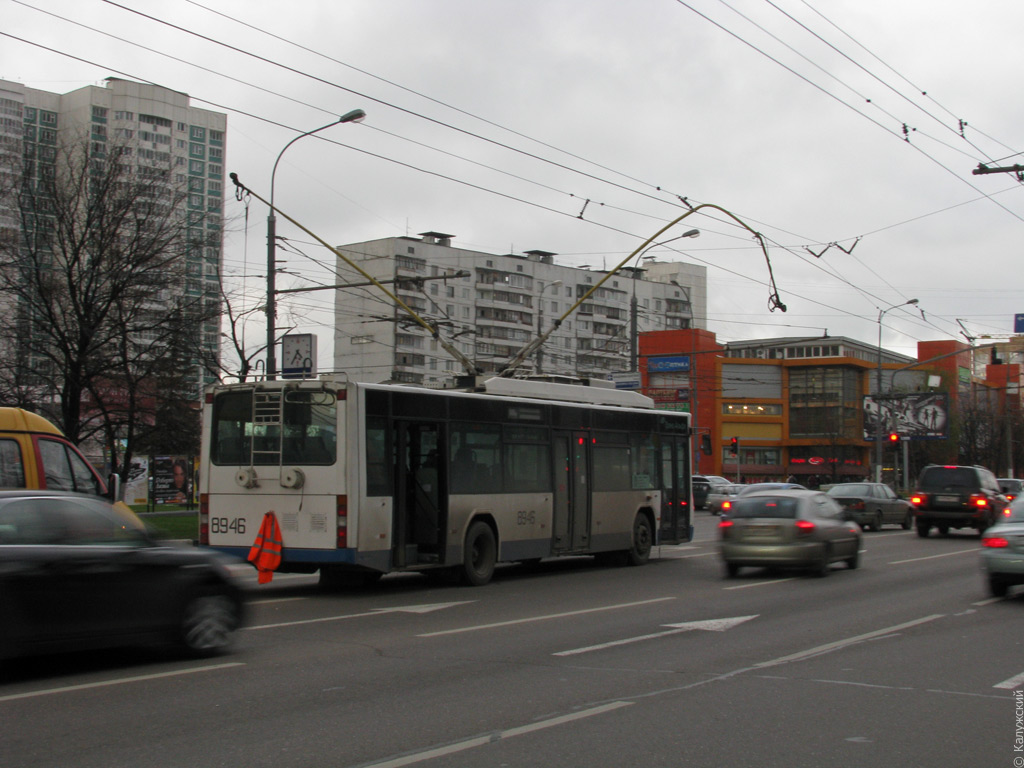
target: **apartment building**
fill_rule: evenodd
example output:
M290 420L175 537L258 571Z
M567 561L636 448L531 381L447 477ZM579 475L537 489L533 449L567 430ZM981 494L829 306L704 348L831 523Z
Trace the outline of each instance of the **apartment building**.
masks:
M519 368L516 373L597 377L636 369L637 337L643 331L704 327L706 317L706 268L698 265L647 261L615 273L571 314L565 314L608 273L604 271L558 264L555 253L536 249L519 254L494 254L456 247L451 234L424 231L418 237L400 236L338 246L342 253L383 284L485 373L500 371L536 336L556 326L545 345ZM444 350L426 329L343 261L338 261L340 283L353 286L337 289L335 303L334 367L356 380L404 382L439 387L466 372L465 367Z
M25 183L43 186L55 177L61 145L86 139L93 155L104 155L107 146L115 144L134 166L137 173L187 192L179 212L184 225L190 228L190 241L195 243L186 256L184 292L212 309L220 307L220 276L222 271L224 162L226 150L226 115L191 106L188 95L155 85L111 77L101 86L88 86L63 94L29 88L19 83L0 80L0 174L12 175L20 172ZM0 227L9 237L19 229L19 217L13 196L0 200ZM219 347L219 320L207 320L200 331L204 353L217 358ZM196 396L213 378L201 372L198 363L195 367ZM0 189L12 190L11 184L3 184Z

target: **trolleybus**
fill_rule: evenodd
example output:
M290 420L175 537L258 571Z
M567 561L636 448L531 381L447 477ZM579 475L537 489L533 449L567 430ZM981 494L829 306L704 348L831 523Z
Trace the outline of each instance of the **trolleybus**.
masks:
M373 579L393 571L447 569L475 586L488 583L498 562L531 561L562 555L595 554L635 564L646 562L654 545L691 539L690 414L653 409L652 401L638 393L591 386L492 377L463 390L438 390L399 385L363 383L327 376L314 380L265 381L211 386L205 396L200 478L200 544L246 558L267 511L275 514L284 540L279 572L320 574L321 584Z

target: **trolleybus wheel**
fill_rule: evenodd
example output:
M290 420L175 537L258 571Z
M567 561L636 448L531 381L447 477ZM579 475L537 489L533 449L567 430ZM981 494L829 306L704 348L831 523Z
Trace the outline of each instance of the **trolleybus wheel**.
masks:
M649 519L643 513L638 513L633 524L632 546L628 551L628 564L634 566L643 564L648 561L653 543L653 533Z
M467 533L464 550L463 577L466 583L473 586L481 586L487 584L493 576L497 557L497 550L494 534L490 526L483 522L477 521L472 524Z

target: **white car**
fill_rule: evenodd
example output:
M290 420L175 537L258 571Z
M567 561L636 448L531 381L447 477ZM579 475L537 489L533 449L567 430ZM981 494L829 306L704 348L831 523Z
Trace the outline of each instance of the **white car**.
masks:
M721 514L723 502L732 501L743 487L742 485L732 484L725 485L713 486L707 497L706 507L711 514L716 515Z

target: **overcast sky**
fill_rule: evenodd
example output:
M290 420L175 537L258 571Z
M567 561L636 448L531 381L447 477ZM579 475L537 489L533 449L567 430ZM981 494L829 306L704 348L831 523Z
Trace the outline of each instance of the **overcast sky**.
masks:
M722 215L693 214L663 238L697 226L703 235L653 251L660 259L694 262L708 266L708 326L723 340L787 336L845 335L875 345L880 311L917 297L920 306L891 309L884 317L883 345L914 356L917 340L1011 335L1014 313L1024 312L1020 273L1024 186L1011 174L971 175L980 162L1000 167L1024 162L1024 103L1020 96L1024 2L976 0L969 4L912 0L299 0L122 0L0 0L5 38L0 41L0 78L61 93L114 76L150 81L190 94L193 105L228 112L227 170L267 198L274 159L290 139L358 106L368 113L363 124L336 126L290 147L277 171L274 199L279 208L334 244L435 230L455 234L454 245L494 253L547 249L560 263L611 268L685 209L679 198L722 206L766 238L777 290L788 311L769 311L768 267L749 233ZM245 283L252 307L263 299L267 207L254 200L246 210L228 194L225 263L232 280ZM297 287L328 279L320 263L333 259L301 232L281 221L278 232L305 254L280 253L290 271L278 287ZM331 306L326 292L282 301L280 325L331 338L318 307Z

